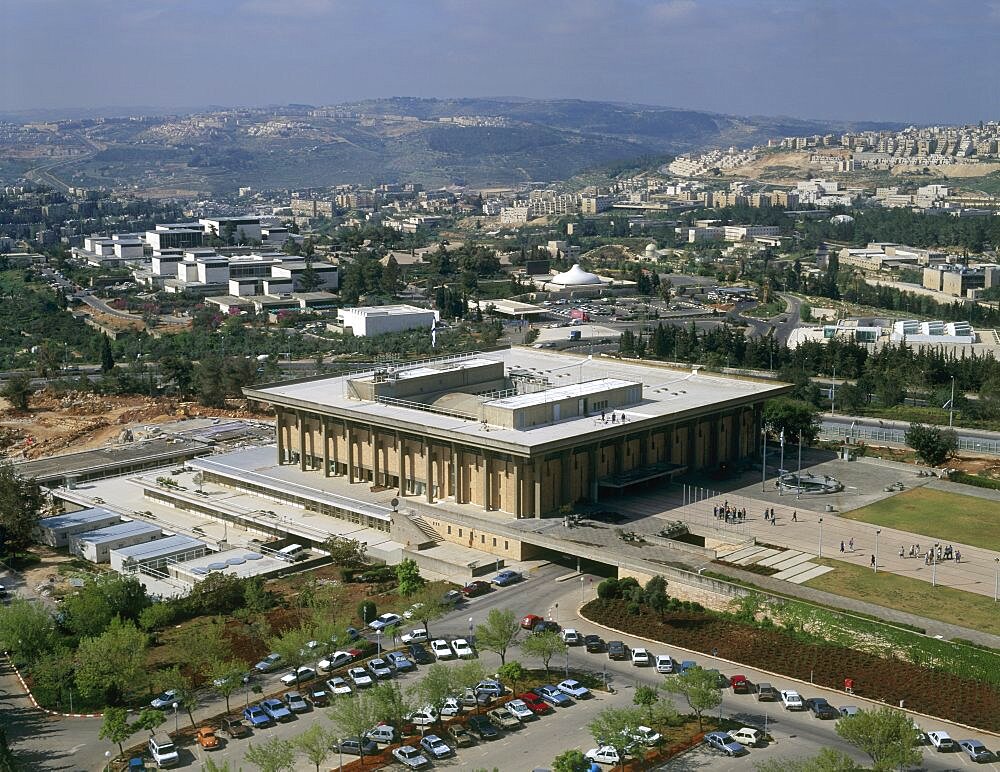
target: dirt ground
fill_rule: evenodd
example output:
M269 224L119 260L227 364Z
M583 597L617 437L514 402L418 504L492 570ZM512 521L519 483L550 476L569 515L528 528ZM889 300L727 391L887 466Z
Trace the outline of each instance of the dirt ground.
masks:
M167 422L187 417L252 417L242 402L227 409L206 408L194 402L184 402L173 399L138 396L109 396L79 392L71 392L56 396L47 392L40 392L33 397L28 412L13 411L8 403L0 398L0 457L32 459L64 452L94 448L115 440L124 428L136 423L151 424Z

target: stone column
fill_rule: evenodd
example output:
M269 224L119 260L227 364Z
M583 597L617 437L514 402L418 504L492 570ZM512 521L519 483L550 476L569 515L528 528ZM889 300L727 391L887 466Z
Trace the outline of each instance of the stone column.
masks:
M523 460L519 458L515 458L513 462L514 468L514 512L516 519L523 518L524 496L523 486L524 482L524 465Z
M491 507L491 501L490 496L491 492L490 475L490 457L488 452L484 448L483 453L483 466L482 491L483 507L485 511L490 511Z
M305 440L304 422L303 415L300 411L296 411L296 425L298 433L299 463L301 471L305 471L306 467Z
M339 476L339 445L338 441L340 436L340 429L334 421L331 425L332 431L333 448L332 457L334 469L333 474L335 476Z
M285 463L285 455L286 449L285 444L283 418L283 411L279 408L275 408L277 449L278 463L280 465Z
M536 459L533 465L534 506L534 517L539 518L542 516L542 460Z
M434 473L432 451L430 443L425 441L424 445L425 465L425 496L427 503L434 503L434 495L433 491Z
M591 445L588 449L589 487L590 499L592 503L596 503L599 498L598 462L600 451L600 442Z
M379 452L378 434L375 426L369 426L369 438L371 447L372 459L372 485L381 485L380 475Z
M406 495L405 488L406 490L405 482L406 468L404 450L404 443L403 438L397 431L396 439L397 443L398 479L398 494L401 498Z
M349 484L353 484L355 481L355 434L352 427L345 422L347 451L347 475Z
M325 416L321 418L321 435L323 447L322 452L323 473L325 477L330 477L330 471L329 437L328 428L328 421Z
M451 458L452 474L449 475L449 483L451 487L450 493L456 503L462 503L460 493L462 488L461 467L460 459L461 455L459 452L458 447L455 443L451 443Z
M571 452L567 450L560 453L560 468L561 472L560 499L559 505L569 504L571 497L571 489L572 459Z
M639 460L639 466L644 467L650 464L649 458L650 452L651 431L647 429L639 435L639 447L640 451Z

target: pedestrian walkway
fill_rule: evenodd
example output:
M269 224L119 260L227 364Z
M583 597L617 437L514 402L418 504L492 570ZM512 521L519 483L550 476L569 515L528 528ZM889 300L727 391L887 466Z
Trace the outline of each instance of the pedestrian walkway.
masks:
M772 578L799 584L835 569L811 562L815 555L794 550L779 550L760 547L750 547L727 553L723 551L718 553L719 558L736 565L758 565L775 569L777 573L773 574Z

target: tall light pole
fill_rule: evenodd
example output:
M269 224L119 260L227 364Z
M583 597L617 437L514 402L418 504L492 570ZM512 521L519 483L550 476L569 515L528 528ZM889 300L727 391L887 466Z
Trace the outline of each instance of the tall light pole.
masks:
M762 427L761 431L763 439L762 477L762 492L765 492L766 488L766 463L767 441L767 436L768 428L766 424Z
M996 603L998 599L998 591L1000 591L1000 557L995 558L995 581L994 602Z
M834 362L833 367L833 371L831 385L831 415L835 415L835 401L836 379L836 365Z
M802 433L800 429L798 440L798 460L797 483L797 500L801 495L801 478L802 456Z
M875 545L874 556L875 560L872 567L874 573L877 573L878 554L879 536L881 532L881 529L876 529L875 534Z
M470 616L468 620L469 626L469 641L471 646L473 639L473 618Z
M819 538L818 557L822 558L823 554L822 552L823 540L823 517L820 517L818 521L819 523Z
M953 427L954 400L955 394L955 377L951 375L951 398L949 401L949 427Z
M780 443L780 455L778 475L778 491L780 497L783 493L782 487L781 483L784 472L784 460L785 438L784 428L779 435Z
M375 632L376 637L377 647L377 656L380 657L381 655L381 642L382 630L380 629Z
M175 734L177 733L179 728L178 724L179 702L174 702L172 705L175 715Z

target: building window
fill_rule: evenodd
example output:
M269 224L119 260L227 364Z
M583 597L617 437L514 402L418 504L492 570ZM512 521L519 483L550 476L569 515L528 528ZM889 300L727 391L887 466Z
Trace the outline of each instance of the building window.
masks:
M458 532L458 536L461 538L463 535L463 529L459 528Z
M447 526L447 534L450 535L451 535L452 531L452 526L448 525L450 526Z
M508 541L505 540L504 543L504 549L507 550L509 549L509 545Z
M485 544L485 535L482 535L481 533L481 544Z
M495 547L497 546L497 540L495 536L492 540L492 546Z

